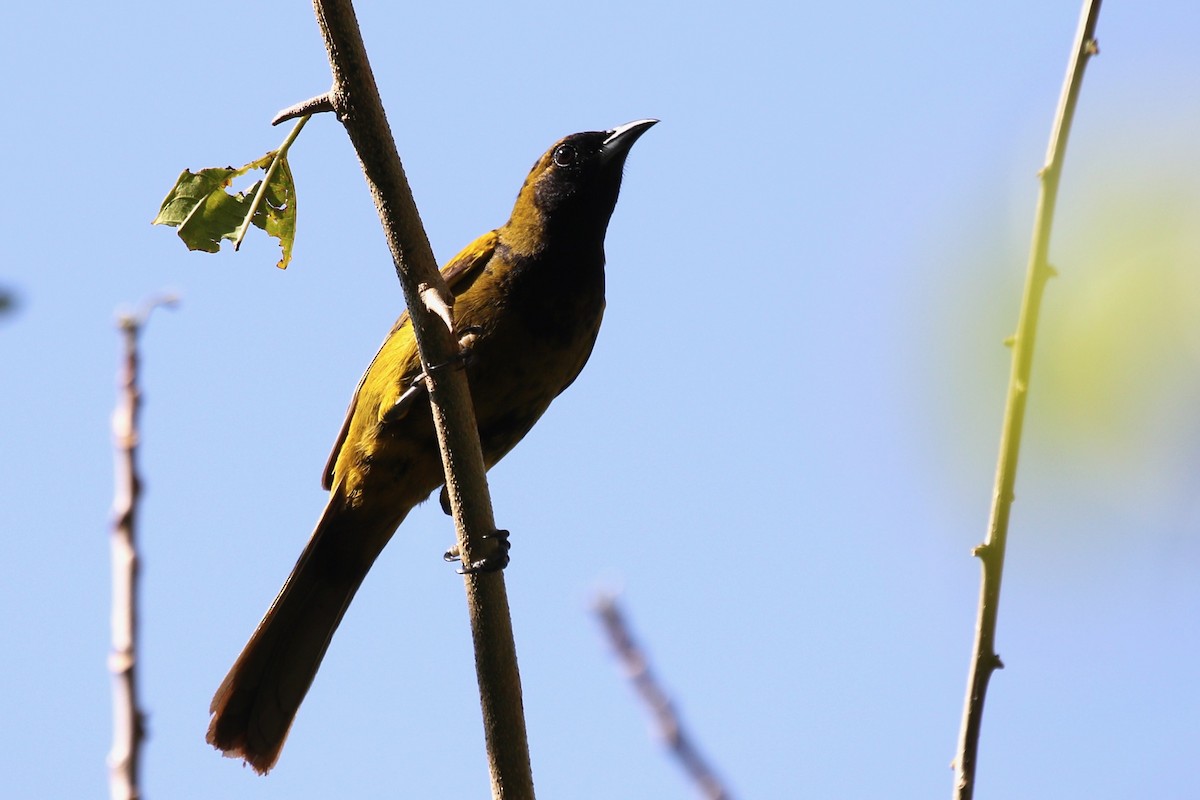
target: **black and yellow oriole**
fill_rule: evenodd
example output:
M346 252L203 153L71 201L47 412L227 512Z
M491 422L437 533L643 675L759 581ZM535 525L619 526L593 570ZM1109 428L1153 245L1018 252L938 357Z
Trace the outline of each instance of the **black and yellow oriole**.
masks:
M508 223L471 243L441 270L455 297L454 318L457 331L471 331L464 359L486 465L492 467L521 440L557 396L576 379L593 349L604 309L604 237L617 200L626 156L634 142L657 121L640 120L607 131L578 133L560 140L536 162L524 183ZM275 765L293 720L348 605L375 560L407 514L445 481L412 328L406 312L397 321L358 385L322 480L331 497L296 566L213 698L207 741L229 756L242 758L261 774Z

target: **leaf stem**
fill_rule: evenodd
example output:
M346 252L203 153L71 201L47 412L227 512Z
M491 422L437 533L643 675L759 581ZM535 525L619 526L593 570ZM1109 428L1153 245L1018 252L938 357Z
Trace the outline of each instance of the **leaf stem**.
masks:
M276 151L260 182L242 223L236 232L234 239L234 250L238 251L256 213L263 201L268 188L282 159L285 159L290 148L309 119L311 115L304 115L299 120Z

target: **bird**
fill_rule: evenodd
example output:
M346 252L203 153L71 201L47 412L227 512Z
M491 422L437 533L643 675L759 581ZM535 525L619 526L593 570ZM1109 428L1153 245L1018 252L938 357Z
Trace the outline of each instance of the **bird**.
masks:
M606 130L575 133L557 141L536 161L523 183L507 223L477 238L440 270L454 296L453 317L462 348L458 362L466 370L486 468L492 468L527 434L554 399L576 380L594 348L605 306L604 241L631 147L658 120L642 119ZM299 708L314 679L334 633L372 564L410 511L445 483L425 381L408 311L397 320L359 382L323 474L322 485L329 493L327 504L293 570L214 695L206 741L229 757L240 758L261 775L275 766Z

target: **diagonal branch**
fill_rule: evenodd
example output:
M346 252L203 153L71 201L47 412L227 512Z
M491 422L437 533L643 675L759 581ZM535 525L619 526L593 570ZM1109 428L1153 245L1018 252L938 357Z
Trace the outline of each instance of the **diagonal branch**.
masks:
M695 746L691 737L683 726L673 705L651 671L646 656L634 640L624 616L613 597L603 594L596 600L595 609L624 668L639 695L653 715L659 734L667 744L672 754L699 789L705 800L731 800L731 796Z
M455 521L462 564L473 564L485 560L497 546L495 538L487 538L495 529L478 432L464 370L430 370L430 365L453 363L459 351L451 310L454 300L438 270L395 146L350 0L313 0L334 78L327 100L344 126L356 151L382 223L407 304L428 385L436 430L446 473L446 490ZM478 572L465 575L493 798L534 798L533 788L513 635L503 574L499 572Z
M993 671L1003 666L995 649L995 633L1006 544L1038 320L1045 284L1055 273L1048 261L1048 250L1066 146L1086 64L1091 56L1098 53L1095 31L1101 0L1085 0L1043 168L1040 172L1041 188L1036 211L1034 233L1016 334L1012 340L1012 362L988 532L985 542L973 551L981 559L982 579L974 649L971 663L959 744L955 762L955 800L970 800L974 792L978 747L986 689Z

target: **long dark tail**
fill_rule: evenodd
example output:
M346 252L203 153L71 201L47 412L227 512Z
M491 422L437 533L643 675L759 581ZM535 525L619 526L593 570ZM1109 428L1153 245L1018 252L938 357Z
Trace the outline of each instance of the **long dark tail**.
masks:
M288 579L216 693L209 708L213 715L206 740L229 757L241 757L262 775L276 763L296 713L315 676L332 637L347 608L374 561L404 517L369 515L345 507L336 488L319 522Z

